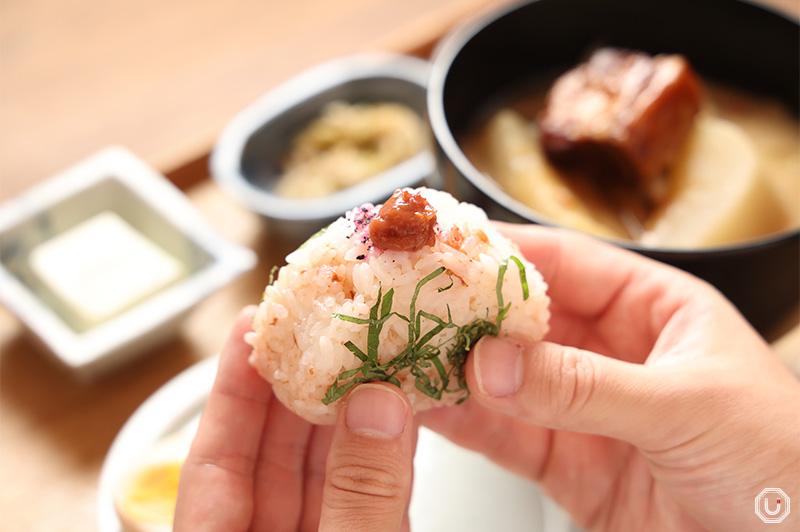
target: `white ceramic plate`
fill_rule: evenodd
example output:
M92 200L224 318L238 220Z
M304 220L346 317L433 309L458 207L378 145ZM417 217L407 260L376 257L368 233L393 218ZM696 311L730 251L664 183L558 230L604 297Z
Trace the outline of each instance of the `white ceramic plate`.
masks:
M542 495L535 485L500 468L478 454L456 446L432 431L421 428L415 459L415 477L410 509L412 532L439 532L443 530L458 530L464 532L479 532L501 530L505 532L566 532L571 530L570 520L564 512L549 499ZM98 518L99 532L121 532L122 528L114 509L112 495L115 484L127 467L160 438L186 427L193 429L204 406L216 373L218 359L214 357L198 363L172 379L141 405L123 427L110 448L101 472L98 503Z

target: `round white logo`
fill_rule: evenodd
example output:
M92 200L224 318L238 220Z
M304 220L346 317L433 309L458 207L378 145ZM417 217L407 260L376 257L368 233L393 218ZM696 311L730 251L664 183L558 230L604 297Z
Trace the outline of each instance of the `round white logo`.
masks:
M780 488L765 488L755 499L755 513L764 523L781 523L790 512L790 499Z

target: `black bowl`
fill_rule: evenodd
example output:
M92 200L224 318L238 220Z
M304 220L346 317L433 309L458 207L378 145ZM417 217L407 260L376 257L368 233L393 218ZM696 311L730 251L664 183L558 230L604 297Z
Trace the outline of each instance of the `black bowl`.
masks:
M443 40L435 53L428 89L428 113L439 150L439 166L447 189L462 199L482 205L492 218L510 221L547 224L537 213L509 196L499 186L473 167L455 140L468 131L487 104L533 78L562 70L580 61L588 49L599 44L640 50L652 53L679 53L686 56L701 76L780 100L796 113L800 107L800 25L781 13L738 0L675 0L656 2L634 0L540 0L509 7L480 17L458 28ZM615 243L690 272L711 282L723 292L762 334L767 334L800 302L800 230L791 230L743 244L697 251L643 248L629 241Z

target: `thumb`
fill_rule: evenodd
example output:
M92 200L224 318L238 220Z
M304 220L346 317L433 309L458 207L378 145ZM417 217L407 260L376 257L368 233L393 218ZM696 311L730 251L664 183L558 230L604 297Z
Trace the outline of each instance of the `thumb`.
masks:
M487 407L541 426L596 434L623 440L641 447L658 440L661 435L655 434L652 422L655 416L663 416L664 392L667 388L661 385L661 379L649 368L608 357L591 352L547 342L535 343L485 336L475 346L467 364L467 377L469 388L477 400Z
M413 425L412 410L407 398L397 387L386 383L370 383L356 386L348 396L346 405L339 414L327 460L325 485L323 489L320 531L358 531L397 532L408 525L404 518L408 506L412 481L412 465L416 432Z

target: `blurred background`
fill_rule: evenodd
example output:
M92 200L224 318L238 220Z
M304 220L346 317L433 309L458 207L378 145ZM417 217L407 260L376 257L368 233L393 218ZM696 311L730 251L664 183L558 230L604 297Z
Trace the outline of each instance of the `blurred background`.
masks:
M34 350L19 319L0 305L0 478L0 521L3 529L21 532L38 530L82 531L95 530L98 479L105 455L115 436L136 407L174 375L219 351L240 307L257 302L272 266L297 244L273 234L260 218L232 201L208 177L208 155L224 126L233 116L272 87L325 60L356 52L389 51L427 57L441 36L457 24L486 9L512 3L507 0L303 0L135 0L4 0L0 5L0 202L8 200L110 144L125 146L176 184L221 236L257 252L260 265L199 305L181 325L176 337L147 356L94 382L80 382ZM800 0L762 0L796 17L800 12Z
M110 143L120 143L163 172L170 173L209 151L227 120L269 88L318 62L353 52L383 50L422 53L450 24L488 5L501 5L504 0L343 0L334 4L315 0L291 2L243 0L110 1L72 0L56 3L45 0L9 1L0 5L2 86L0 92L2 139L0 146L0 197L4 200Z
M240 307L258 301L273 261L280 260L297 243L270 239L262 220L223 195L208 176L208 155L223 127L237 112L277 84L325 60L352 53L381 50L426 55L441 34L461 20L495 3L489 0L302 0L290 2L271 0L65 0L7 0L0 3L0 201L7 200L111 144L122 145L176 183L216 231L232 241L253 248L262 260L257 268L199 305L167 344L121 370L90 383L80 382L35 349L20 321L0 304L0 476L0 520L3 529L21 532L55 530L83 532L96 529L96 502L101 465L114 437L137 406L173 376L219 350Z

